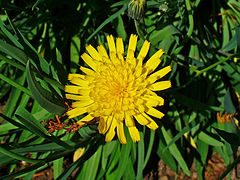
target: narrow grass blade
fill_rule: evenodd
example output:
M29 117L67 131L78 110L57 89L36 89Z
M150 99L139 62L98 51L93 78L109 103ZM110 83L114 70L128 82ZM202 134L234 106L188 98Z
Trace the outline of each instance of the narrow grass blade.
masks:
M0 143L0 152L14 159L15 159L28 162L33 163L43 162L40 160L39 160L27 158L23 156L13 152L7 148L6 148L2 145Z
M214 146L223 146L223 143L219 141L213 137L203 132L200 132L198 137L200 137L198 138L207 144Z
M176 145L177 144L171 144L173 145L169 147L169 149L171 153L177 161L185 174L188 174L186 175L190 176L190 172L187 165L182 156ZM170 137L164 127L162 125L162 129L161 127L163 134L163 135L167 144L170 143L172 138Z

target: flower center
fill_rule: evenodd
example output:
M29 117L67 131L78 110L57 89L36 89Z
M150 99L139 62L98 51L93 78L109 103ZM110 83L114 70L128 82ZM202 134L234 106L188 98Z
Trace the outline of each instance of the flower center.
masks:
M131 69L131 65L126 62L117 65L111 64L101 64L99 72L95 72L94 79L90 86L91 88L90 93L90 97L94 100L95 104L94 109L94 116L109 116L112 112L117 113L127 111L133 111L135 106L134 107L134 102L141 96L142 92L142 87L141 83L135 76Z

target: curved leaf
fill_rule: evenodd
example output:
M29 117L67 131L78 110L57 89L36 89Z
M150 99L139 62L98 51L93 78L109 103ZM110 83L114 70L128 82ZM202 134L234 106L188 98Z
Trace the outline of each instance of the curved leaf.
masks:
M39 104L44 108L50 112L55 114L60 115L64 113L67 109L67 107L64 103L62 99L57 98L57 96L43 88L37 81L35 78L33 73L30 67L30 62L28 61L26 69L27 75L27 79L29 87L33 95L34 99L36 99Z

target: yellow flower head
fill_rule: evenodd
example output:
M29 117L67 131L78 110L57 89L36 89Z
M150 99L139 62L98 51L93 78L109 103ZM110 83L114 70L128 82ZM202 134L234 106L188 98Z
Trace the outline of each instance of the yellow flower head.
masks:
M119 139L122 144L127 143L124 131L124 124L126 125L133 142L140 141L140 137L139 132L135 125L135 121L142 125L154 130L158 128L158 126L150 116L161 118L165 115L153 107L164 105L164 99L158 96L154 91L160 91L171 87L170 81L157 81L171 71L171 67L169 66L155 72L153 72L161 62L160 58L164 52L162 49L158 50L147 62L143 64L143 60L147 55L150 45L149 41L145 41L136 59L134 55L137 43L137 35L132 34L130 38L126 57L124 57L124 47L122 38L116 38L116 45L112 35L107 36L107 40L109 49L109 56L103 45L98 46L97 50L90 45L86 47L89 54L84 53L81 57L90 68L84 67L79 67L86 75L76 74L69 74L69 81L76 85L66 85L65 90L67 99L75 100L72 105L73 108L67 112L70 119L85 113L89 113L77 123L81 125L90 121L97 117L99 123L98 128L99 132L106 135L105 140L110 141L115 137L115 128Z

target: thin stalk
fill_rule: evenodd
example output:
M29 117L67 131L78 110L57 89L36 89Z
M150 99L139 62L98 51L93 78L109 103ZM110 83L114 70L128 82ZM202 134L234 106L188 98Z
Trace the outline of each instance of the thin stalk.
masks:
M139 23L139 21L135 20L134 21L137 33L143 41L144 40L145 40L143 33L140 28Z
M239 53L232 55L225 58L211 65L206 68L201 70L194 76L195 78L202 74L203 73L208 71L212 69L218 65L227 61L228 60L234 58L232 57L236 57L240 56L240 53Z

